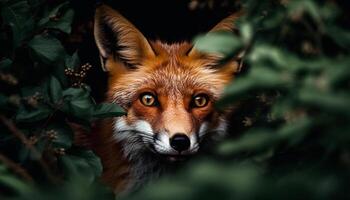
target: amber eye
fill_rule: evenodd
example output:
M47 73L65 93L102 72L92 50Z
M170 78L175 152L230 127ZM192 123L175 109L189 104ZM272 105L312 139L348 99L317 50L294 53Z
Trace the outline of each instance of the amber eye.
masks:
M151 93L144 93L140 95L140 100L143 105L148 106L155 106L157 101L156 102L156 97Z
M204 94L201 94L194 96L193 101L193 106L196 107L203 107L207 105L209 100L208 96Z

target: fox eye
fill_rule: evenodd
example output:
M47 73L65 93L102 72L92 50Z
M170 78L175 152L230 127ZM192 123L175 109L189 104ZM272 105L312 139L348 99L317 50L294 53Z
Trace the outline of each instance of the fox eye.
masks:
M155 106L157 102L156 99L156 97L151 93L144 93L140 95L140 100L143 105L148 106Z
M200 94L195 96L194 95L192 102L193 107L198 107L196 108L204 107L208 104L209 100L209 97L205 94Z

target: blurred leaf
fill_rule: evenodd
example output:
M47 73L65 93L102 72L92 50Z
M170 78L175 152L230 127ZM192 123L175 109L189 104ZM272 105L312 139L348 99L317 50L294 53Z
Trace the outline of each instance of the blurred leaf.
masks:
M0 70L7 70L11 67L12 63L12 60L11 60L7 58L0 61Z
M238 53L238 52L242 47L242 43L237 36L233 35L232 33L226 32L212 32L207 34L198 36L194 39L194 48L200 51L202 51L208 53L218 54L218 55L223 57L224 58L233 56Z
M29 109L22 107L19 110L16 116L16 121L19 122L33 122L42 120L48 117L52 112L52 110L45 106L38 106L37 108Z
M72 9L68 9L60 18L58 21L52 21L48 22L45 26L47 28L52 28L60 30L63 32L67 33L67 34L71 33L71 24L73 20L74 12Z
M247 23L245 23L240 25L240 31L242 39L245 44L246 45L250 43L252 39L253 35L253 32L251 24Z
M54 64L54 63L59 61L65 54L64 48L63 47L60 42L60 41L53 37L48 35L46 36L40 35L36 35L28 44L29 46L32 50L35 56L43 62L47 64Z
M332 26L327 26L326 32L327 31L329 36L340 46L344 48L350 49L350 32L344 29L340 28L336 26L330 25Z
M95 108L93 115L96 118L115 117L121 116L125 114L125 112L122 108L115 104L111 103L104 103L97 105Z
M20 179L9 173L3 163L1 163L0 166L0 186L2 186L2 190L4 186L10 189L16 193L17 194L24 194L28 192L32 189L30 186ZM1 194L0 197L2 196Z
M92 183L96 178L96 177L100 176L102 172L102 167L100 159L91 151L83 150L79 150L81 151L76 151L75 154L71 155L67 155L61 158L66 168L68 174L70 174L70 177L75 177L75 178L80 176L86 178L84 179L90 183Z
M300 15L304 13L304 12L308 14L316 20L318 21L321 20L320 9L316 2L315 2L311 0L305 0L301 1L292 1L288 2L288 6L287 6L289 13L292 17L295 17L295 15Z
M260 67L256 66L255 68L252 68L248 75L244 78L238 79L233 82L225 88L223 96L216 104L219 108L233 103L242 98L251 92L265 89L281 89L289 87L292 79L292 77L289 77L289 74L282 74L272 69L264 67Z
M63 9L68 6L68 2L65 2L61 4L52 9L49 13L38 22L38 25L43 28L52 28L57 29L63 31L61 32L70 33L71 31L71 25L73 18L74 13L72 9Z
M51 131L50 130L54 132L56 136L57 137L53 139L53 146L56 148L61 148L68 149L72 146L73 142L74 133L71 131L70 127L62 122L59 123L55 122L57 123L50 124L47 128L48 131Z
M299 91L298 97L301 102L306 104L312 107L318 107L318 108L326 110L328 112L336 112L340 114L344 114L349 116L350 112L349 101L350 103L350 96L347 94L326 93L320 92L316 90L306 89L304 89Z
M229 155L235 153L237 153L243 151L255 151L270 145L274 143L278 138L274 135L269 132L273 132L270 130L257 130L255 131L251 131L250 133L246 133L243 137L236 141L229 141L224 143L220 145L218 149L218 153L224 155Z
M270 45L264 44L257 44L251 51L251 52L248 57L249 60L253 63L259 63L259 64L263 63L267 65L269 65L265 67L280 69L293 72L295 71L304 69L304 64L299 58L292 54L291 53L279 48Z
M94 107L94 103L93 103L88 91L86 89L78 88L67 88L69 89L63 91L63 95L65 100L66 103L67 101L68 106L65 112L69 113L80 119L90 120L92 116Z
M8 97L0 93L0 108L3 109L3 107L6 107L8 102Z
M18 154L18 158L20 163L24 163L26 162L30 155L30 151L27 147L23 145L19 150Z
M13 47L14 49L20 46L20 42L27 37L28 34L32 31L33 27L33 21L32 16L30 12L30 8L26 0L22 0L20 1L7 1L3 7L2 6L1 13L2 17L5 23L9 24L11 26L13 35Z
M64 2L60 4L55 7L50 11L45 14L40 20L38 23L39 26L42 26L49 22L52 18L57 17L58 17L59 13L59 10L68 5L68 2Z
M61 100L62 96L62 89L61 85L57 79L53 76L51 76L50 81L50 96L52 101L55 102L59 102L57 101Z
M67 55L65 59L65 63L66 67L74 69L80 66L81 64L78 54L77 50L72 56L68 55Z
M95 176L98 177L102 174L102 167L101 160L90 150L88 151L80 151L79 154L80 157L84 158L89 165L93 171Z
M39 7L44 1L45 3L45 0L27 0L28 4L32 7L32 9Z
M308 129L311 124L310 120L306 118L301 118L282 127L276 132L272 130L264 129L259 129L250 131L244 135L240 139L233 141L228 141L223 143L219 146L217 150L219 154L225 155L236 154L244 151L247 152L257 152L266 149L267 147L271 148L284 142L289 140L291 144L295 145L298 141L299 143L303 137L308 133Z

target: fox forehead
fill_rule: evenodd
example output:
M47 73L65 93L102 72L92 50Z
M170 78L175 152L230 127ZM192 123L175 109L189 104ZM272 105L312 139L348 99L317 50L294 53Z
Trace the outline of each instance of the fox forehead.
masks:
M158 41L151 43L154 50L157 56L153 58L143 60L136 69L121 71L112 74L109 80L109 98L120 105L125 106L129 104L138 97L138 92L149 89L157 93L168 97L179 98L193 95L194 92L203 92L209 95L215 100L219 97L224 87L232 78L232 71L229 72L215 68L216 63L215 59L204 55L190 56L186 54L193 46L188 43L166 44ZM107 62L107 65L122 65L112 60ZM117 69L122 66L108 66L112 69Z

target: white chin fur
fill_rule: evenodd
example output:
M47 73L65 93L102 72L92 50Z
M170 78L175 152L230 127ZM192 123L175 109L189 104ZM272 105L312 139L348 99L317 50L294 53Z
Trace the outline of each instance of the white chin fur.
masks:
M114 139L122 144L124 156L130 159L133 159L134 155L138 154L141 151L146 148L146 147L145 143L149 143L153 141L152 139L154 134L150 124L146 121L142 120L139 120L134 123L130 125L127 123L125 117L120 117L116 119L114 126L114 133L113 137Z

